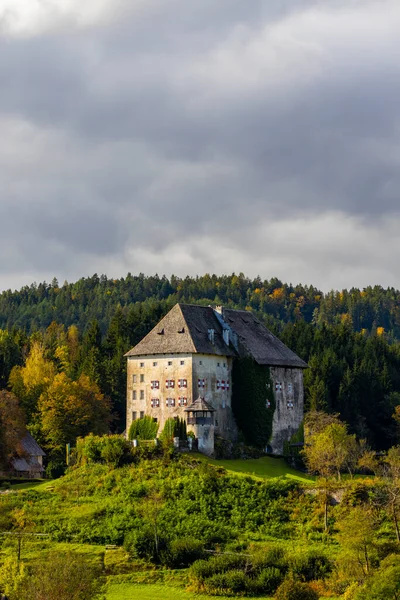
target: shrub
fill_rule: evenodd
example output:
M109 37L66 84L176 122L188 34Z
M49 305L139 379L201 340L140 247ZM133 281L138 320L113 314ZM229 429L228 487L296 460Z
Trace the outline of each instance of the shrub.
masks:
M331 562L325 555L315 551L306 554L296 556L293 562L291 570L295 577L307 582L319 579L323 579L331 572L333 567Z
M173 540L170 544L168 549L164 556L164 561L167 566L175 568L186 568L196 561L202 559L205 555L203 542L199 540L189 537L184 537L186 538Z
M108 465L116 467L120 464L121 459L125 452L127 443L125 439L118 435L112 435L103 437L103 442L101 448L101 457Z
M155 533L151 527L145 527L142 529L137 530L126 535L124 539L124 548L130 553L136 556L150 561L157 564L165 554L168 549L168 541L164 536L158 535L156 540Z
M34 565L29 576L25 578L17 596L19 600L69 600L90 600L98 595L102 586L100 569L83 560L81 555L71 553L65 554L52 553L47 560Z
M249 590L249 580L242 570L233 570L222 573L216 573L206 580L205 585L205 590L210 593L217 593L221 592L231 594L239 594Z
M189 574L192 580L202 583L215 574L221 574L230 570L234 570L243 569L247 563L246 557L239 555L226 555L214 556L208 560L199 560L193 563L190 569Z
M164 442L168 442L172 441L174 437L178 437L179 439L183 441L187 439L186 426L185 420L178 417L176 419L172 417L166 420L162 433L160 435L160 440Z
M318 600L318 594L306 583L297 581L291 578L288 578L279 586L275 593L274 598L276 600Z
M156 438L159 426L157 422L153 421L153 418L146 414L143 418L137 419L133 421L130 427L128 437L130 441L135 439L142 440L152 440Z
M258 593L273 594L281 583L284 577L282 573L278 568L274 567L268 567L261 572L256 581L258 589Z

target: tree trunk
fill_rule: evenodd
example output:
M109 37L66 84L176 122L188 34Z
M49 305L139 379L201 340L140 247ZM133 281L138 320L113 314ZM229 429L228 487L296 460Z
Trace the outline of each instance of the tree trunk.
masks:
M364 545L364 555L365 561L366 573L368 576L369 572L369 560L367 547L368 546Z
M324 514L324 530L327 531L328 529L328 496L327 491L325 495Z
M393 518L395 527L397 542L400 543L400 533L398 520L396 510L394 505L393 508Z

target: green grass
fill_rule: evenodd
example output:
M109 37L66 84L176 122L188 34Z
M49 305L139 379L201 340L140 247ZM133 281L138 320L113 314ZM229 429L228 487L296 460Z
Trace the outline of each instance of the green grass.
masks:
M213 465L224 467L228 472L237 474L254 476L259 478L266 479L277 477L285 477L297 480L306 483L314 480L314 478L301 472L289 467L283 458L274 458L266 456L256 459L229 459L219 460L211 459L203 455L196 453L196 458Z
M31 482L17 483L12 482L9 489L12 490L29 490L34 489L38 491L46 491L54 485L54 480L36 480Z
M218 600L228 596L212 596L187 592L183 588L166 586L159 584L147 584L121 583L115 584L111 583L107 588L106 599L109 600L185 600L202 600L200 599ZM260 600L271 600L266 597L256 597Z

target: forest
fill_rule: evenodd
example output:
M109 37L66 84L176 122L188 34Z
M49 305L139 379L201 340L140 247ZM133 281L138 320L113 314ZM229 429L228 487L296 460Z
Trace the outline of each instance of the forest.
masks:
M400 401L400 291L375 286L360 290L354 288L325 294L312 286L288 285L275 278L268 281L246 278L243 274L226 276L206 275L195 278L128 276L117 280L97 275L61 285L55 280L0 294L0 389L17 396L25 413L26 425L48 453L50 468L53 460L58 464L64 458L63 445L79 434L123 431L125 422L126 352L134 345L178 302L223 305L252 311L310 366L305 373L305 410L323 410L329 413L339 413L352 432L363 438L376 450L385 450L397 441L398 431L393 415ZM66 398L74 398L69 414L81 416L66 423L57 414L67 411Z

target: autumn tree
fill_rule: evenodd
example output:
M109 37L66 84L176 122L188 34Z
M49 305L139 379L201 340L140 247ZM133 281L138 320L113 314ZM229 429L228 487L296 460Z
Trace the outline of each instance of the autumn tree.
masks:
M45 351L43 345L36 340L32 345L24 366L17 366L12 369L9 382L11 389L19 399L27 415L28 422L32 421L36 415L39 397L52 382L56 374L56 369L54 364L45 357Z
M306 444L303 453L307 467L310 472L315 473L327 478L336 475L340 480L341 472L349 458L350 448L353 452L353 448L355 441L355 435L351 435L347 433L347 426L343 423L333 422L317 433L313 433L306 437Z
M76 437L84 437L90 433L99 434L107 433L111 419L109 399L101 393L99 387L86 376L82 374L77 381L73 381L63 372L54 377L52 382L40 397L38 405L41 417L42 428L50 448L56 451L62 451L66 443L75 442Z
M343 517L337 521L338 534L336 536L343 550L343 559L347 569L351 568L361 579L366 577L370 574L371 568L371 551L374 546L374 538L377 526L376 516L370 508L365 506L358 506L353 508Z
M19 449L19 444L26 431L25 426L25 415L20 405L18 400L14 394L5 390L0 390L0 464L6 465L11 458Z
M339 421L337 415L329 415L319 412L311 412L305 420L305 446L302 452L308 471L320 475L318 484L324 507L324 529L328 530L328 508L331 494L336 486L333 482L334 475L340 481L341 471L344 467L354 469L357 442L355 436L347 433L347 425Z
M387 468L384 470L383 477L385 484L385 490L387 495L386 500L386 507L392 518L395 530L397 542L400 543L400 526L399 522L400 516L400 446L395 446L390 448L384 461Z

